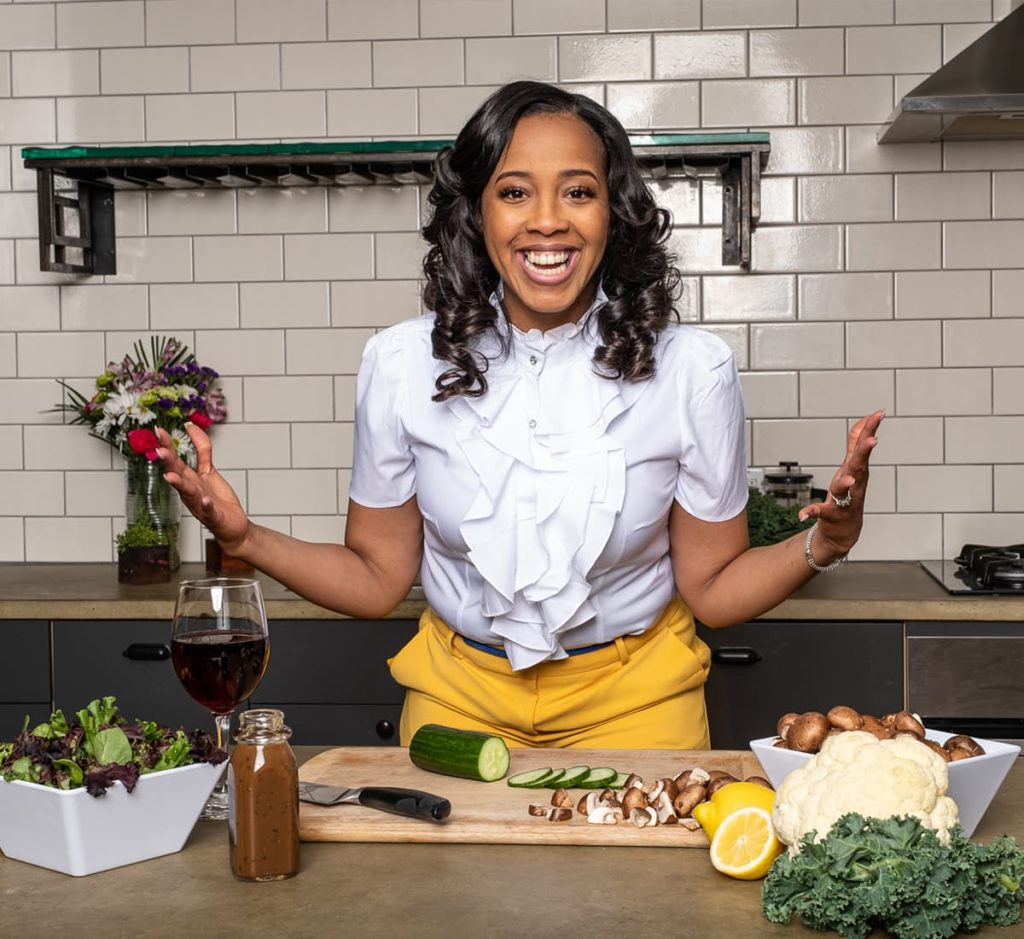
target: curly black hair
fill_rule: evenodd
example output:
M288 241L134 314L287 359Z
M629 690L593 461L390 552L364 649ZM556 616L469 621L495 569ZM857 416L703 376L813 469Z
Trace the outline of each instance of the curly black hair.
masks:
M642 178L626 132L613 115L591 99L538 81L516 81L494 91L468 120L453 145L437 157L435 182L427 198L433 210L421 233L430 246L423 261L425 306L436 314L431 343L434 357L452 365L437 378L435 402L460 395L481 396L487 391L487 359L475 348L476 340L496 326L497 312L488 300L500 280L486 250L480 208L483 191L510 142L519 119L533 114L576 114L594 130L604 146L610 214L608 242L598 275L609 300L596 315L601 342L592 356L598 375L635 382L652 378L656 369L654 350L658 336L672 318L678 318L674 304L679 294L680 276L666 247L671 224L670 213L658 206Z

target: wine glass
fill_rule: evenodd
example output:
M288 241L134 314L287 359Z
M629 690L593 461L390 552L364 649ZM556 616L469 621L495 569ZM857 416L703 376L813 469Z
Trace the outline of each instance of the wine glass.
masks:
M228 749L231 716L237 706L254 692L264 674L269 656L268 624L260 584L256 579L222 577L182 582L179 587L173 618L171 638L172 662L179 679L190 696L214 715L218 748ZM225 820L228 813L226 773L216 785L200 817Z

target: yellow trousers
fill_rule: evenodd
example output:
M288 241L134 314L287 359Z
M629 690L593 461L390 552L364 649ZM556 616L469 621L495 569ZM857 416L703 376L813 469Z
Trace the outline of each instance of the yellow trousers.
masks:
M621 637L605 648L513 672L507 659L471 647L428 608L421 617L417 635L388 663L395 680L407 689L400 727L400 744L407 747L415 730L427 722L501 735L510 746L624 749L707 749L710 745L703 690L710 661L708 647L696 636L693 616L680 600L674 600L643 635Z

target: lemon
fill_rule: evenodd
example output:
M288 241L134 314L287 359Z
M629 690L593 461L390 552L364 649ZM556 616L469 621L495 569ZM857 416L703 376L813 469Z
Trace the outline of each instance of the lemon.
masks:
M770 812L764 808L756 806L741 808L727 816L719 826L711 843L710 856L712 864L719 871L736 879L755 880L765 876L782 849L773 829Z
M692 815L701 825L709 840L713 839L722 821L734 812L740 809L753 806L763 808L770 814L773 808L775 795L774 791L758 784L739 781L722 786L711 797L708 801L699 804L692 810Z

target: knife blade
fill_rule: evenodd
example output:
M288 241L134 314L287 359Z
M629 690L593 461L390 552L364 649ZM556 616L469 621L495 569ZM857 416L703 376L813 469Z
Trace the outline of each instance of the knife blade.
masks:
M298 784L299 797L302 801L323 806L331 806L341 804L356 804L382 811L409 817L442 822L451 814L451 802L442 797L419 790L403 788L371 786L348 788L302 781Z

